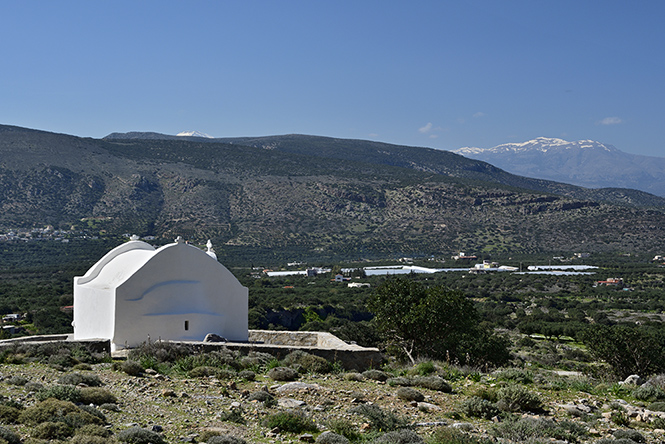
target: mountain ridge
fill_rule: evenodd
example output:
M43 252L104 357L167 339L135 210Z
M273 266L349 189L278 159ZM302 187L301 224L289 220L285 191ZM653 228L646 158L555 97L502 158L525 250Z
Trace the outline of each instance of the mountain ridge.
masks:
M628 154L611 145L589 140L569 142L561 139L537 138L526 142L502 144L488 149L469 147L462 148L452 151L470 158L485 161L514 174L572 184L589 188L599 188L616 187L636 189L663 197L665 196L665 158Z
M29 130L4 130L0 125L0 227L45 226L98 230L108 233L133 233L173 239L177 234L189 239L211 239L217 245L251 251L264 258L287 254L304 258L339 257L350 258L392 255L447 255L452 251L500 252L569 251L646 250L665 249L665 199L633 190L617 189L590 190L570 185L515 176L486 163L447 152L364 141L298 135L218 140L150 137L93 139Z

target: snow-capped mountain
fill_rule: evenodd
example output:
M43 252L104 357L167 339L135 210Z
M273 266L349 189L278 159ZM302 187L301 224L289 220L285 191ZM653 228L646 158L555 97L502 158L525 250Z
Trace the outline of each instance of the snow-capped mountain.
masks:
M530 177L569 183L591 188L632 188L665 197L665 158L635 155L623 152L613 146L590 140L582 140L570 142L561 139L540 137L521 143L509 143L486 149L471 147L466 147L452 151L466 157L485 161L509 172Z
M193 137L208 138L212 139L213 137L207 134L197 131L184 131L179 133L175 135L177 136L184 137Z

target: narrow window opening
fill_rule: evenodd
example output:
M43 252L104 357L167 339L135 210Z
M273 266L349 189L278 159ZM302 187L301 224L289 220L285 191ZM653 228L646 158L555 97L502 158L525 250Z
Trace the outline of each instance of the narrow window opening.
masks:
M189 320L185 320L184 323L184 327L185 331L189 330Z

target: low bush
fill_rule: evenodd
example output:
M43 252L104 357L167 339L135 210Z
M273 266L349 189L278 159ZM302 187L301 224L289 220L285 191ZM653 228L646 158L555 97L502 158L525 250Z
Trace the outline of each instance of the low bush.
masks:
M306 372L319 373L329 373L331 368L330 363L324 358L301 351L295 351L288 354L283 360L283 364L290 367L299 366L303 368Z
M105 410L109 411L118 412L120 411L120 409L116 403L104 403L99 406L99 407L101 410Z
M81 409L71 402L50 398L31 406L22 411L19 416L19 422L23 424L35 426L45 422L63 422L75 428L81 427L87 424L93 424L102 425L104 422L100 418Z
M0 439L4 440L5 441L9 444L20 444L21 440L19 436L13 431L11 429L0 426Z
M250 393L247 398L248 401L252 401L255 400L259 402L264 402L269 401L274 399L274 397L269 393L263 390L261 390Z
M350 373L345 373L343 376L344 379L348 381L354 381L359 382L364 380L365 378L361 373L353 372L348 372Z
M193 378L202 378L206 377L215 376L219 369L214 367L206 366L200 366L194 368L188 372L189 376Z
M525 411L539 411L542 407L542 402L539 396L520 385L509 385L500 389L497 394L498 399L496 405L502 410L510 412Z
M386 381L390 376L389 374L380 370L375 369L371 369L363 372L362 375L367 379L369 379L379 381Z
M492 432L495 436L517 442L530 442L544 438L550 438L575 443L579 442L580 438L585 437L587 433L585 427L572 421L565 420L561 421L556 421L546 418L521 418L515 421L506 421L498 424L493 427Z
M287 367L275 367L268 372L268 376L272 379L276 381L292 381L298 378L299 375L297 371L291 368Z
M0 405L0 422L6 424L11 424L16 423L21 412L22 411L18 408L4 405Z
M659 400L665 399L665 392L659 388L654 386L650 384L644 384L640 386L633 390L632 395L638 400L654 402L654 401Z
M277 427L280 431L293 433L314 432L318 430L316 424L302 413L300 412L286 411L270 415L264 421L264 426L265 426L271 429Z
M665 402L661 401L657 401L659 402L654 402L649 405L649 410L663 412L665 412Z
M346 438L351 441L358 441L361 437L360 433L359 433L351 422L345 419L330 419L327 423L328 428L333 432Z
M144 369L142 365L138 361L132 360L127 360L123 362L120 362L116 369L125 373L130 376L139 376L143 374Z
M389 386L396 386L409 387L413 385L413 382L411 378L402 376L400 376L396 377L390 378L385 381Z
M36 438L50 440L61 440L69 437L73 435L73 428L62 422L44 422L36 426L31 435Z
M408 387L400 387L397 391L397 397L400 399L408 402L413 401L420 402L424 400L424 395L418 391L412 388Z
M437 428L428 441L428 444L492 444L492 440L481 438L477 438L473 436L466 434L459 430L448 427L444 427L440 428Z
M374 441L375 443L380 444L421 444L425 441L415 432L411 430L407 429L401 429L399 430L395 430L384 434Z
M617 430L613 432L613 436L617 439L628 439L636 443L645 443L646 441L645 437L642 434L635 430Z
M351 413L358 414L365 417L369 421L371 428L375 431L389 431L406 428L408 423L406 419L400 417L391 412L386 412L378 406L373 404L363 404L349 410Z
M421 362L416 365L413 370L414 374L422 376L428 376L436 372L436 367L432 361L424 361L426 362Z
M95 416L101 420L102 424L106 424L107 423L107 419L105 415L99 410L93 406L91 405L78 405L79 409L80 409L91 415ZM95 424L86 424L91 426L95 426Z
M243 415L244 410L240 407L233 407L229 410L223 411L219 416L220 421L229 422L240 424L245 424L246 421Z
M469 417L488 419L498 416L501 412L499 408L493 403L485 399L475 396L468 398L461 403L459 407L460 412Z
M238 377L246 381L250 382L255 380L256 378L256 374L254 371L248 370L243 370L239 372L238 373Z
M131 444L166 444L166 441L157 433L150 430L138 427L131 427L131 428L123 430L116 435L117 441L124 442Z
M58 399L62 401L79 402L81 394L81 391L72 385L54 385L45 387L38 391L35 396L38 401L43 401L50 398Z
M532 372L527 370L516 368L510 368L494 372L492 375L498 380L507 381L522 384L531 384L534 380L534 376Z
M102 426L98 425L89 424L81 427L74 433L77 435L98 436L103 438L107 438L112 435L112 431Z
M9 378L4 382L6 382L11 385L21 386L25 386L29 381L28 379L22 376L20 376L16 375Z
M244 439L236 437L232 435L219 435L210 437L207 441L206 440L207 444L246 444L246 441Z
M77 386L81 384L90 387L98 387L102 385L102 382L98 375L86 373L72 372L74 373L68 373L60 377L57 382L62 385L68 385Z
M79 435L77 434L67 442L70 444L110 444L117 443L117 441L111 437L104 437L93 435Z
M350 440L344 436L340 434L330 431L325 431L320 435L316 438L315 442L318 444L349 444Z
M85 387L80 389L80 393L79 402L86 404L102 405L105 404L113 404L117 403L117 398L112 393L105 389L97 387Z
M452 393L452 386L446 381L442 378L438 376L421 376L413 379L412 384L415 386L432 390L439 391L446 393Z

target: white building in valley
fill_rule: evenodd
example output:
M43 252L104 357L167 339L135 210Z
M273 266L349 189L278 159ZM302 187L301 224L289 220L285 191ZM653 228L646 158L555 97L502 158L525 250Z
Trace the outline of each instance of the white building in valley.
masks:
M113 249L92 266L84 276L74 278L74 340L97 338L110 339L112 350L139 345L149 339L158 340L202 341L208 333L213 333L232 341L248 341L248 290L231 274L229 270L218 262L209 242L207 252L185 243L179 236L175 242L156 249L152 246L135 238Z

